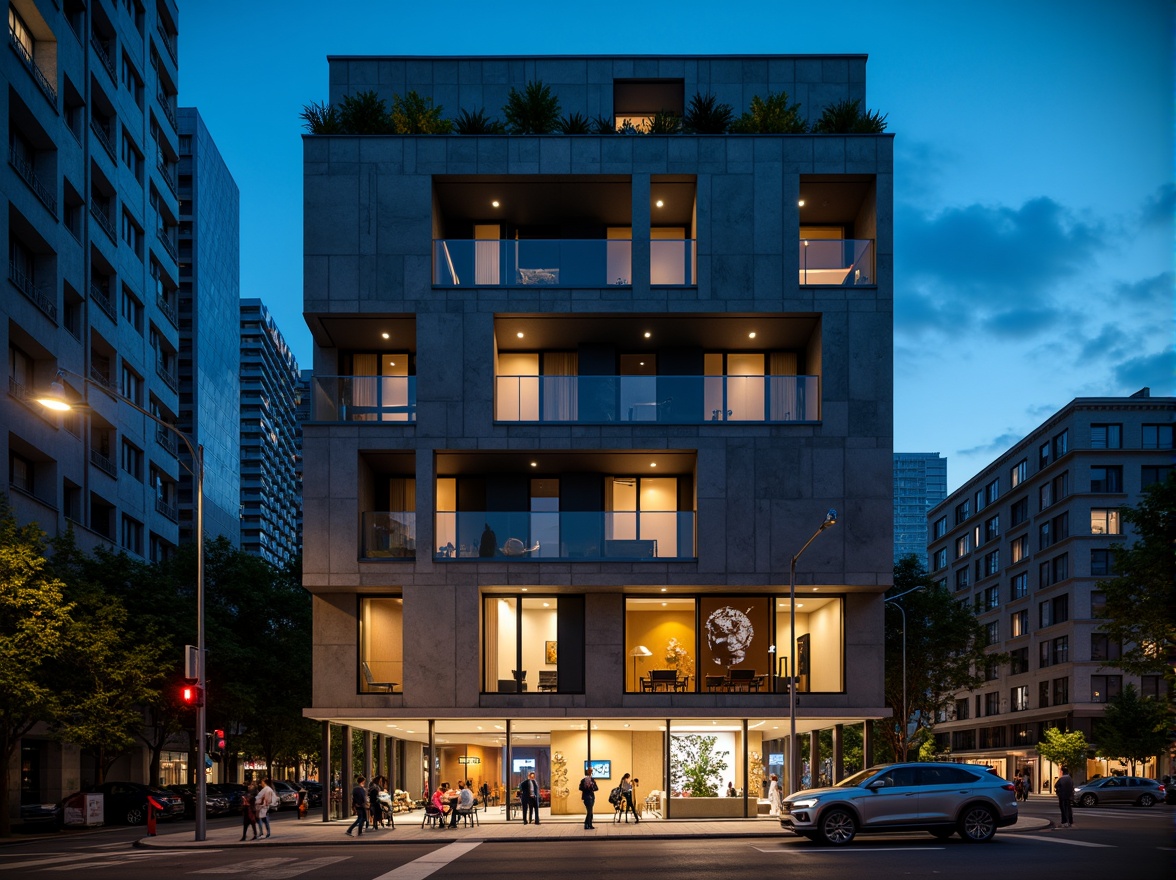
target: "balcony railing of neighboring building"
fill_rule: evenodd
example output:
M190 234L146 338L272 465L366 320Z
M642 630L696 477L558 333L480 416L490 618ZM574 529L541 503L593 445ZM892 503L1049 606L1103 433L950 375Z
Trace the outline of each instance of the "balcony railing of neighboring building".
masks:
M416 512L363 512L362 517L362 536L361 559L414 559L416 550Z
M318 421L377 422L416 422L416 376L318 376L314 378L315 391L314 419Z
M161 295L157 295L157 305L160 310L173 326L178 327L178 320L175 307L166 298Z
M116 150L112 140L112 135L101 125L97 119L91 119L90 126L91 130L99 142L113 161L117 161L116 156Z
M572 240L568 239L514 240L448 240L434 240L434 286L441 287L502 286L507 287L587 287L630 286L632 277L632 241L627 239ZM652 285L681 286L694 285L695 240L663 240L650 241L650 277Z
M113 243L117 244L117 234L113 222L110 218L105 209L95 202L91 202L90 209L91 214Z
M161 149L157 153L157 168L161 176L169 188L173 196L179 198L178 187L175 176L165 158Z
M162 358L157 358L155 368L158 375L172 391L178 391L178 377L172 367Z
M155 436L157 444L167 451L175 458L178 453L178 442L174 434L161 427L157 427Z
M157 91L157 101L174 130L178 130L173 98L161 89Z
M95 449L90 449L90 463L112 477L117 478L117 471L114 462L107 456Z
M38 86L52 105L56 108L57 93L55 88L50 81L20 38L10 25L10 44L27 69L33 77Z
M50 191L38 177L31 163L29 162L14 149L10 147L9 156L10 164L18 174L28 185L33 192L54 218L58 216L55 201L55 194Z
M603 511L571 512L437 511L434 558L438 560L472 560L492 558L496 561L540 562L553 560L647 562L691 560L696 558L694 512L669 511L611 512Z
M117 323L117 314L112 303L107 295L105 290L96 284L92 283L90 287L90 298L112 321Z
M157 32L164 47L171 58L173 64L178 64L178 52L175 38L168 33L161 22L157 24Z
M799 284L811 286L840 286L875 285L874 266L874 242L870 240L836 239L802 239L799 244Z
M110 77L112 82L117 86L117 74L114 62L111 57L105 44L96 35L91 38L91 43L96 55Z
M173 233L169 232L165 227L160 226L156 228L157 238L163 246L165 250L174 261L178 262L178 250L176 242L173 239Z
M57 317L57 306L53 299L49 297L41 287L35 283L34 279L24 273L18 266L15 260L10 260L9 269L9 277L12 283L34 304L48 317L56 323Z
M169 504L162 498L156 498L155 505L155 510L173 522L178 522L179 518L179 512L177 507Z
M97 367L91 366L89 373L89 378L94 382L101 387L113 390L114 387L108 374Z
M765 423L815 422L820 420L819 376L806 375L722 376L501 376L496 377L496 421L504 422L698 424L714 422Z

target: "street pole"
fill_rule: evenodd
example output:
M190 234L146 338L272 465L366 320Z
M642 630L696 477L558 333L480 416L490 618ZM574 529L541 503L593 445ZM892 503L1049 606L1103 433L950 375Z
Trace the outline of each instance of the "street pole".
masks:
M830 508L827 512L825 520L794 556L791 558L789 590L790 602L790 637L788 678L789 700L789 745L788 760L789 786L791 791L800 791L799 783L800 779L796 727L796 688L797 678L796 655L796 609L795 578L797 561L819 534L837 522L837 510Z
M905 618L905 610L901 604L893 605L899 610L902 618L902 703L900 711L903 716L902 721L903 726L901 739L903 747L902 760L906 761L908 756L907 737L907 731L909 727L909 718L907 696L907 670L906 655L907 633ZM923 589L922 584L893 597L884 600L884 605L892 602L916 591Z
M83 404L88 409L88 388L95 384L102 393L106 394L174 434L183 442L194 464L188 469L196 483L196 536L197 549L196 592L197 614L197 686L202 696L196 708L196 732L197 750L195 824L195 841L205 841L207 833L207 800L206 777L207 744L205 736L207 687L206 681L204 590L203 491L204 465L202 445L194 443L190 437L176 427L115 390L77 373L59 368L48 395L37 398L37 402L49 409L59 412L68 411L76 407L65 399L64 377L70 375L83 383Z

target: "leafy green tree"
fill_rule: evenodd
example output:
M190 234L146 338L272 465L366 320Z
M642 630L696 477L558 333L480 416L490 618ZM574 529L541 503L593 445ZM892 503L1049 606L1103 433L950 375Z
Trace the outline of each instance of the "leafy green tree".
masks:
M731 130L736 133L751 134L798 134L807 132L807 123L799 114L799 102L790 104L788 94L782 91L778 93L769 92L765 99L757 95L753 97L749 109L732 125Z
M1084 735L1080 729L1064 732L1054 726L1044 731L1044 739L1037 744L1037 750L1042 758L1056 765L1068 767L1072 769L1085 766L1086 757L1089 747Z
M956 691L975 688L983 681L982 671L986 662L1007 660L1007 655L985 653L983 630L971 610L957 602L954 596L929 575L918 557L910 553L894 565L894 583L887 596L907 595L886 604L885 652L885 698L895 720L881 728L894 760L904 760L909 751L911 741L933 725L938 712L951 704ZM903 682L904 613L905 617L905 706Z
M824 108L820 118L811 129L815 133L853 133L876 134L884 132L886 128L886 115L874 111L862 110L858 99L846 99Z
M1131 774L1135 774L1135 765L1166 752L1168 744L1167 733L1170 715L1165 702L1140 696L1134 685L1127 685L1120 694L1108 700L1103 718L1097 720L1094 729L1097 756L1105 758L1119 760L1129 765Z
M671 745L672 755L672 775L671 784L674 790L684 790L696 797L718 797L723 772L729 768L724 758L730 754L726 751L716 750L717 736L691 734L672 737Z
M22 739L36 724L56 720L61 708L58 684L53 677L56 661L70 652L69 633L73 625L73 606L65 600L63 583L53 575L46 562L44 532L35 524L19 526L5 496L0 496L0 837L10 835L10 773L14 754Z
M1121 660L1107 662L1134 674L1163 674L1172 682L1173 660L1176 655L1176 539L1176 470L1172 470L1165 481L1148 487L1136 507L1120 508L1121 520L1132 527L1137 539L1130 545L1116 545L1113 549L1115 576L1098 584L1106 598L1104 631L1124 644Z
M509 131L513 134L541 135L553 132L560 118L560 105L558 99L551 91L550 87L539 81L529 81L521 93L513 87L509 91L507 103L503 108L503 114Z
M452 122L442 117L443 107L433 105L432 98L424 98L415 91L411 90L403 97L394 94L390 116L392 133L406 135L433 134L448 134L452 129Z
M733 119L733 111L731 105L718 102L715 95L696 93L691 100L684 117L682 127L685 132L696 134L724 134L730 129Z
M392 121L387 109L386 102L373 90L367 90L343 97L337 112L340 133L358 135L394 134Z

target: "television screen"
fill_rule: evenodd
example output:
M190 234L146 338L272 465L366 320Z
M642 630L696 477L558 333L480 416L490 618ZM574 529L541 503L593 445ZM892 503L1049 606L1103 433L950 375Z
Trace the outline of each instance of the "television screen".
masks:
M585 774L590 766L592 769L594 778L601 779L611 779L611 760L593 760L584 762Z
M783 753L769 753L769 766L776 766L784 764L784 757Z
M513 769L514 773L518 773L527 772L535 769L535 758L527 758L521 759L517 758L513 760Z

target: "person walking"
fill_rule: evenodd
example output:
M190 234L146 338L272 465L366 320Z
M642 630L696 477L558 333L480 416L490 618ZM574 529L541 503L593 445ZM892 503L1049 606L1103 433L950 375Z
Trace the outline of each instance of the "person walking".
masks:
M483 811L487 811L489 805L488 801L489 801L491 791L488 782L484 781L480 786L479 793L482 799Z
M773 773L770 776L770 780L767 794L767 798L769 802L769 814L776 817L779 813L780 799L780 789L777 774Z
M633 782L630 781L631 774L627 773L621 778L620 787L621 795L627 805L628 811L633 814L635 822L639 823L640 819L635 808L634 791ZM628 822L627 814L624 821Z
M591 765L586 768L585 775L579 784L582 800L585 806L586 814L585 822L584 826L585 830L594 830L593 819L593 813L595 798L595 794L598 790L598 786L593 777Z
M1030 795L1032 786L1029 768L1025 767L1023 770L1022 779L1022 797L1023 801L1027 802Z
M241 841L246 841L246 831L252 830L252 840L258 839L257 815L255 801L258 791L256 784L250 783L241 800L242 820L242 834Z
M523 816L523 825L528 824L529 820L539 825L539 788L534 771L531 771L520 785L520 794Z
M372 779L367 789L368 797L368 803L369 821L370 830L376 830L381 826L382 812L379 797L380 792L379 777Z
M256 795L255 802L257 810L257 826L260 837L260 830L264 825L265 831L264 837L268 839L271 835L270 823L267 815L268 810L279 805L280 800L271 786L271 781L269 777L265 777L261 788Z
M352 792L352 806L356 814L356 819L345 832L348 836L352 836L352 831L356 830L356 836L362 836L364 826L367 820L368 794L365 785L365 777L361 775L355 777L356 783Z
M1067 767L1063 766L1061 770L1061 774L1054 786L1054 792L1058 799L1061 816L1061 822L1060 827L1073 827L1073 811L1072 798L1074 790L1074 784Z

